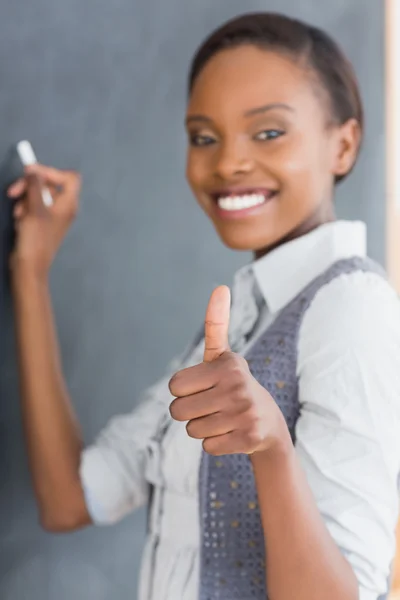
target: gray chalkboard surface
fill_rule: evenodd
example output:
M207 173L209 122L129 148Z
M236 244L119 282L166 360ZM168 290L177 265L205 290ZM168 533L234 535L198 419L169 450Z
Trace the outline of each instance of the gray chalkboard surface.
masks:
M0 26L0 155L17 139L31 139L42 161L59 167L78 168L83 174L82 211L54 266L51 283L66 377L88 443L113 414L128 411L137 403L140 391L162 373L166 361L186 345L202 318L213 285L230 281L233 270L249 258L224 249L189 193L184 177L185 140L183 126L186 72L191 54L206 33L226 19L247 10L278 9L321 25L337 36L356 65L366 105L367 133L362 157L351 179L338 191L338 215L366 220L370 229L370 254L383 261L384 247L384 180L383 3L360 0L247 1L233 0L112 0L16 0L2 3ZM143 510L115 526L67 535L50 535L39 530L21 435L10 305L2 305L0 340L5 353L0 369L0 600L134 600L146 517Z

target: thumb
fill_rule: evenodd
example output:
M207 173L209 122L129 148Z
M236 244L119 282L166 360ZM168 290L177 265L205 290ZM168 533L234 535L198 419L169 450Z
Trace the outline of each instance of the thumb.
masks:
M211 362L225 352L229 350L228 333L230 313L230 289L226 286L219 286L213 292L210 298L206 313L205 322L205 339L204 362Z

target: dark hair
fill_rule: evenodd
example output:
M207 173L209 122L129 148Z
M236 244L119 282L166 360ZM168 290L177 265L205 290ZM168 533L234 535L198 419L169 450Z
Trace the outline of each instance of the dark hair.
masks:
M362 135L364 122L362 102L356 76L351 64L335 41L322 30L298 20L274 13L263 12L248 14L232 19L212 33L198 49L193 59L189 73L188 90L190 95L196 79L206 64L214 55L223 50L249 44L265 49L274 50L288 55L297 62L303 62L305 66L312 69L326 92L330 102L330 111L335 123L342 124L353 118L358 122ZM336 183L344 178L348 174L336 177Z

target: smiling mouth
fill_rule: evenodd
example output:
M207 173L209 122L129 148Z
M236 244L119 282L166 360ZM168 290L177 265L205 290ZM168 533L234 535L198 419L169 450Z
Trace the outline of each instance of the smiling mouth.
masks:
M246 190L239 192L226 192L222 191L211 195L217 205L220 211L227 212L247 211L255 208L267 203L269 201L278 193L274 190L265 189L259 190Z

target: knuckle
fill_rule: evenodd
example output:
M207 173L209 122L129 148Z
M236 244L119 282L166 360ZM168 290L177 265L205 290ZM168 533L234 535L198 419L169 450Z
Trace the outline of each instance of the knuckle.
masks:
M202 441L203 450L210 455L214 456L218 456L222 453L219 452L217 443L211 439L206 439Z
M242 421L244 430L252 435L258 433L259 429L259 416L255 406L252 404L246 411L242 416Z
M244 434L246 444L249 448L253 448L257 446L261 442L261 438L259 429L255 423L251 427L246 430L245 435Z
M238 364L242 367L240 368L244 369L242 368L247 369L248 363L246 359L241 355L237 354L236 357Z
M232 362L232 363L238 370L243 371L247 364L247 362L244 357L239 354L235 353L231 353L231 357L230 358Z
M235 393L234 391L235 398L235 402L240 404L242 407L249 408L251 405L251 399L248 393L248 391L247 386L243 383L239 384L241 385L236 386Z
M179 404L177 398L170 403L169 409L171 417L176 420L179 420L180 410Z
M186 425L186 430L189 437L195 438L196 436L196 428L195 424L191 421L189 421Z
M241 369L238 365L234 364L230 367L228 374L229 379L233 387L241 386L244 384L244 380L243 373Z
M170 379L168 385L169 390L170 392L173 396L177 396L178 394L175 393L176 389L178 374L174 374Z
M250 429L251 428L257 430L259 426L260 418L257 408L252 402L251 405L247 411L246 415L248 424Z
M229 384L228 392L231 399L236 405L239 401L241 404L246 397L246 388L244 382L240 380L232 381L234 380L228 380Z
M184 395L184 389L183 385L184 383L183 376L182 372L178 371L170 378L168 386L171 394L176 397L180 397Z
M236 377L242 379L248 374L248 369L247 362L242 356L238 355L234 355L230 360L229 369L232 377Z
M239 401L243 403L245 400L248 405L251 399L251 395L249 392L249 387L245 378L242 373L235 372L228 378L230 391L235 399L235 403Z

